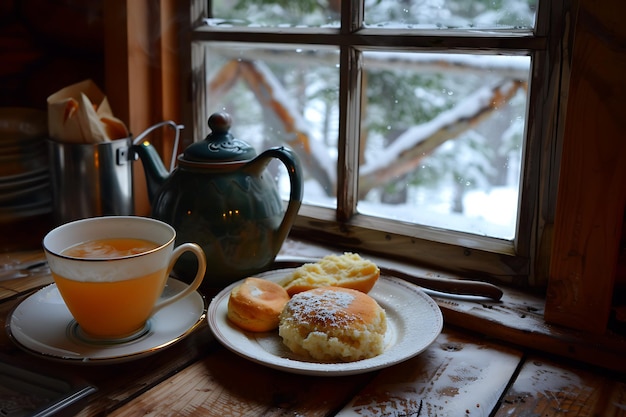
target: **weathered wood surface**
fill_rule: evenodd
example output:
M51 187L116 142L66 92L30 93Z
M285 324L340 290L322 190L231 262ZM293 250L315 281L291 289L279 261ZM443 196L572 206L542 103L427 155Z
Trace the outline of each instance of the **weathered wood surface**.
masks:
M534 356L528 358L514 382L503 397L495 417L522 416L551 416L576 417L599 416L626 416L626 385L623 381L615 380L610 377L572 366L566 366Z
M0 299L4 300L22 293L29 292L36 288L52 283L53 281L45 265L38 266L46 260L41 250L34 251L12 252L0 255Z
M489 416L498 403L498 399L513 376L522 358L522 352L447 329L427 350L420 355L406 362L384 370L339 413L339 417L364 416L470 416Z
M99 388L98 390L90 399L88 406L75 417L89 417L109 414L141 393L159 384L168 377L175 374L206 355L211 354L214 349L218 347L208 327L204 326L193 333L190 337L159 353L132 362L99 366L73 366L72 372ZM135 410L132 415L143 415ZM67 366L61 367L67 372ZM165 398L161 398L158 402L163 402ZM172 415L166 413L162 415Z
M420 408L425 416L444 412L460 416L469 408L476 415L489 415L521 360L521 352L475 339L453 330L441 335L427 351L413 359L382 371L375 379L376 373L343 377L314 377L293 375L256 365L222 350L193 365L114 412L111 416L152 415L217 416L283 415L326 416L329 410L338 410L349 403L338 415L345 416L418 415ZM350 402L356 390L373 379L372 382Z
M50 361L24 353L3 332L0 336L0 356L12 363L35 369L42 374L61 373L82 379L98 388L78 417L105 416L247 416L251 415L278 416L284 415L319 416L497 416L521 415L536 416L626 416L626 386L624 373L617 375L598 368L585 368L555 359L549 360L536 354L528 358L522 348L483 337L481 329L471 332L448 325L443 332L425 352L405 362L380 371L351 376L333 377L302 376L274 370L239 357L218 344L205 324L184 340L156 354L126 363L86 366ZM7 316L15 306L34 291L53 281L44 269L22 278L0 281L0 325L5 325ZM516 309L507 311L505 307L487 308L488 302L434 296L443 307L446 319L462 311L508 318L508 323L525 322ZM39 261L42 254L36 251L4 255L0 267L2 271ZM475 326L493 326L494 321L485 316L479 320L468 319ZM529 332L530 341L539 341Z
M372 374L340 377L327 377L303 376L286 373L255 364L224 349L219 349L201 361L195 363L119 409L110 415L116 417L141 415L150 416L271 416L297 415L316 417L323 417L345 404L359 388L372 378Z

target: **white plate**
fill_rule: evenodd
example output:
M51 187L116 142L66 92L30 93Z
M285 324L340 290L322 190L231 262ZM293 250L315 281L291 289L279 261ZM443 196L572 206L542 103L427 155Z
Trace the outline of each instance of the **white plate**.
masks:
M30 353L55 360L89 365L94 364L125 362L155 353L179 341L188 335L204 320L206 304L204 297L198 291L160 310L150 319L145 333L131 341L108 344L91 342L78 338L75 323L54 283L43 288L20 303L7 319L7 333L21 348ZM164 291L164 295L176 293L187 285L170 277Z
M233 284L221 291L210 303L207 314L208 323L216 338L227 348L237 354L254 362L276 369L298 374L330 376L358 374L384 368L402 362L423 352L436 338L442 330L443 318L440 309L432 299L415 285L394 277L381 276L369 294L373 297L386 312L388 323L388 329L385 338L386 347L383 353L373 358L351 362L321 363L295 355L284 345L277 331L264 333L258 333L242 331L227 319L227 306L230 292L239 282ZM286 276L288 270L279 270L263 275L263 278L278 282Z

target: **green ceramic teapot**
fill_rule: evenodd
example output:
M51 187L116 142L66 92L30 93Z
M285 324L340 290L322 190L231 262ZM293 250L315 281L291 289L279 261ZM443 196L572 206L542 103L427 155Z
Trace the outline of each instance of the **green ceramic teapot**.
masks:
M140 156L146 174L147 188L152 207L152 216L173 226L177 232L176 244L187 242L195 242L203 248L207 261L207 271L203 284L203 288L219 288L268 268L274 260L291 228L301 204L303 189L301 168L297 156L287 148L277 147L268 149L258 155L250 145L230 135L231 117L226 113L214 113L208 121L211 132L204 140L193 143L178 158L178 166L169 174L154 147L148 141L137 145L133 149ZM285 209L274 178L265 168L274 159L281 161L287 169L290 182L290 197ZM174 267L176 275L187 282L195 275L196 263L195 257L183 255Z

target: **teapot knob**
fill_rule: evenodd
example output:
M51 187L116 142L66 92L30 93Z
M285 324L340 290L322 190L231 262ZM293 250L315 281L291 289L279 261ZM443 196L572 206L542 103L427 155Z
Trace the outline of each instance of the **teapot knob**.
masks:
M209 163L245 161L253 159L257 156L254 148L245 141L234 138L229 131L232 120L231 116L225 112L218 112L211 115L208 120L208 126L212 131L202 141L198 141L187 147L183 153L183 157L179 159L179 163Z
M211 115L208 120L208 125L212 132L221 133L225 133L229 131L231 126L232 119L229 113L223 112L218 112Z

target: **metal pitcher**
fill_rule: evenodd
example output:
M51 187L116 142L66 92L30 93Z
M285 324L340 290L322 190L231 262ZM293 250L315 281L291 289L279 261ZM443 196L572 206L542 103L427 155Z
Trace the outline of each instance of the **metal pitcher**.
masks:
M131 137L93 144L65 143L52 139L48 140L48 155L51 185L54 223L59 224L83 218L108 215L134 215L133 167L136 156L131 150L132 146L141 142L150 133L156 129L166 125L175 129L176 135L174 144L171 171L175 162L175 155L182 126L170 121L166 121L151 126L135 138Z

